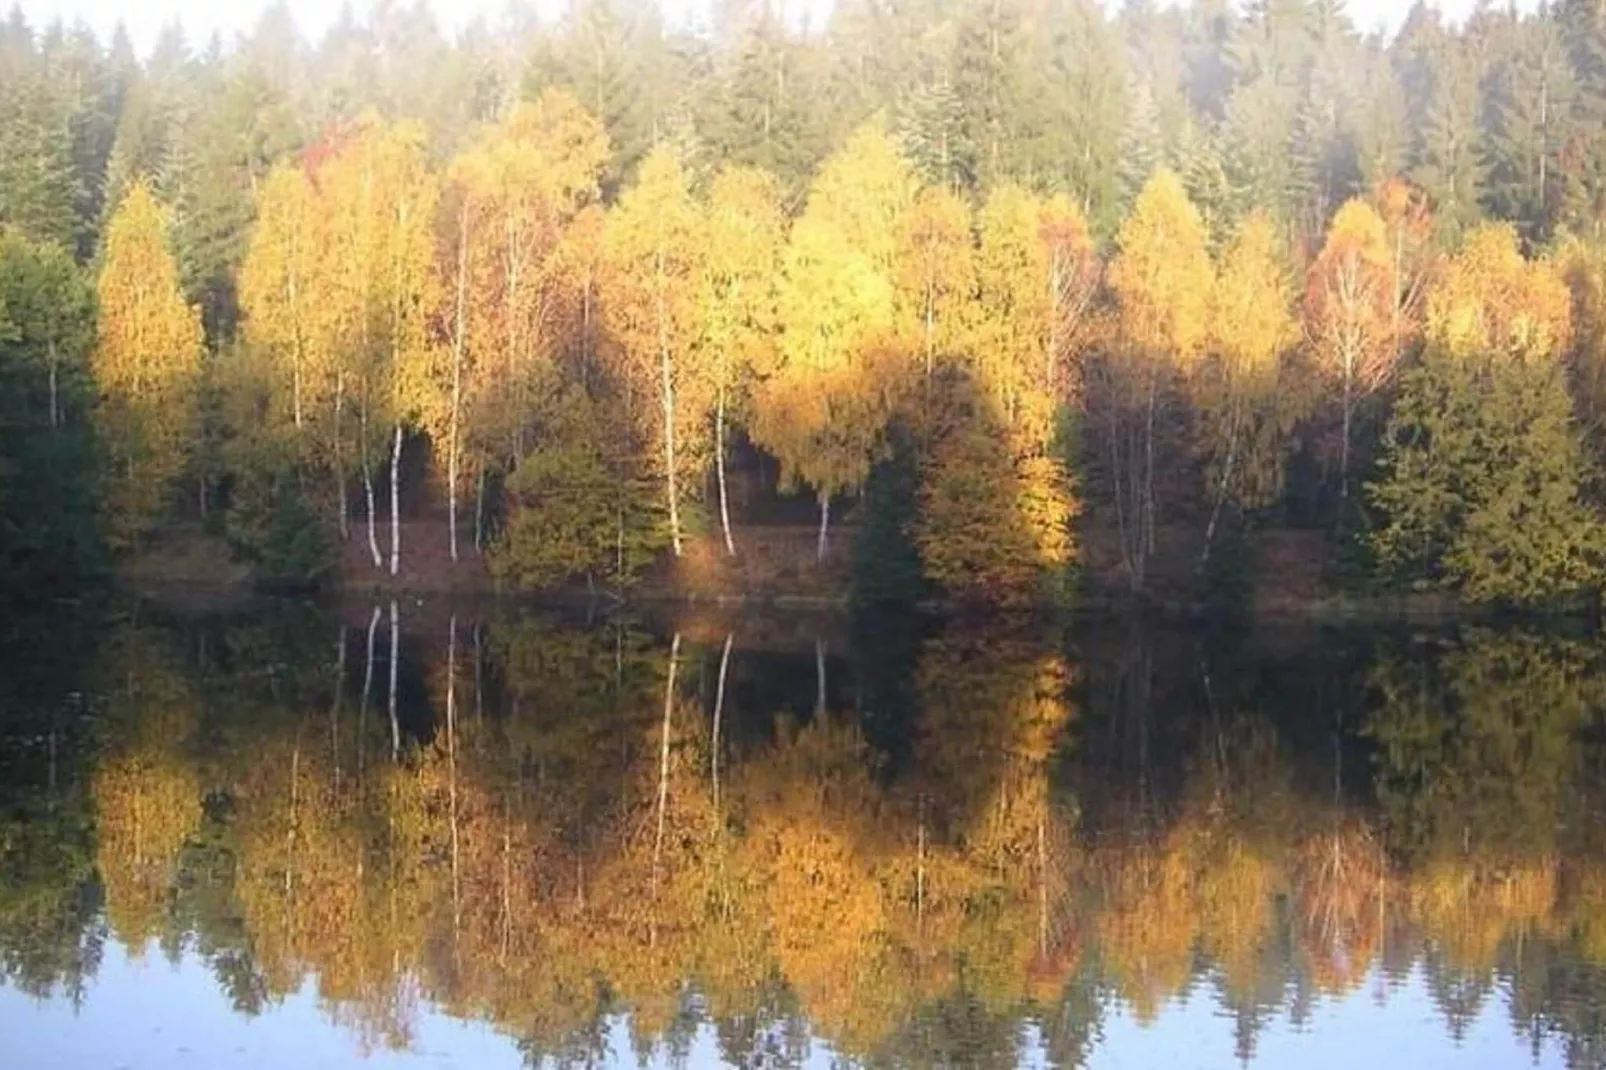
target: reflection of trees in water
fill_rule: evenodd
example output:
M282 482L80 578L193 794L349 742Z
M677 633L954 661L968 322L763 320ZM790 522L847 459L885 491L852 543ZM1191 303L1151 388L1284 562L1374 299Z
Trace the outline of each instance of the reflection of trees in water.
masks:
M1031 1031L1058 1065L1076 1065L1096 1041L1105 1007L1119 1001L1147 1020L1177 996L1206 993L1232 1016L1243 1058L1269 1023L1355 989L1374 971L1384 989L1417 968L1455 1037L1502 991L1516 1029L1539 1039L1557 1035L1580 1066L1599 1054L1606 967L1606 860L1591 821L1589 727L1599 706L1594 648L1584 642L1478 632L1437 644L1385 644L1376 658L1309 647L1269 654L1140 631L1083 641L1077 666L1051 637L948 627L917 640L907 682L863 682L854 663L832 660L824 708L818 708L815 649L799 651L795 681L734 640L676 644L627 628L572 628L550 620L422 620L403 638L399 718L392 734L387 607L370 644L366 622L282 657L271 626L214 629L183 658L171 631L125 626L105 648L106 743L86 780L99 818L95 851L113 931L136 947L150 934L203 953L239 1010L251 1013L312 979L329 1014L374 1045L409 1045L424 1001L516 1032L528 1057L580 1064L601 1054L612 1015L628 1011L636 1049L685 1053L704 1021L733 1062L796 1063L811 1032L847 1055L885 1064L1012 1064ZM0 899L7 976L70 975L89 926L59 905L73 868L33 874L58 926L25 926L24 896ZM774 678L805 692L783 717L769 714ZM897 730L908 740L899 756L871 742ZM871 710L886 694L907 698L907 711Z

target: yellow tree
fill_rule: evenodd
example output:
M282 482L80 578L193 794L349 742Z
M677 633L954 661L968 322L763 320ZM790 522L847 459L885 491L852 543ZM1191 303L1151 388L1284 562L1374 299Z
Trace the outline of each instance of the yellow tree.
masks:
M974 300L975 271L970 213L966 202L947 189L929 188L922 190L904 216L898 237L897 294L900 330L917 341L923 361L925 385L929 394L935 358L940 354L955 355L962 347Z
M642 162L636 185L626 192L609 218L604 240L609 261L608 290L603 299L604 316L619 347L624 377L643 385L638 397L655 392L646 383L655 383L658 405L639 414L660 444L672 547L677 558L682 552L681 495L684 475L694 475L706 453L705 430L712 398L697 314L705 266L705 224L691 195L681 163L672 150L660 146Z
M423 129L415 123L386 124L369 114L319 168L320 210L328 224L319 291L342 364L339 377L354 384L359 418L359 450L367 502L368 542L376 569L384 566L377 538L371 453L375 446L374 433L389 426L391 522L390 573L400 572L400 465L406 422L423 414L428 403L426 370L432 355L427 321L435 303L433 230L439 189L427 165Z
M289 415L298 433L305 427L311 407L310 322L317 295L309 289L319 252L314 231L314 190L302 167L293 162L274 167L257 196L257 221L239 277L239 297L243 318L242 339L275 369L277 377L288 381Z
M1432 218L1425 195L1403 179L1397 177L1381 183L1374 195L1375 206L1384 224L1389 249L1393 288L1390 304L1392 334L1398 360L1404 349L1420 333L1426 296L1436 265Z
M1047 283L1050 317L1045 344L1044 390L1055 396L1062 394L1062 376L1087 340L1094 305L1102 282L1103 266L1083 211L1067 197L1061 195L1049 199L1042 207L1040 234L1047 253Z
M1082 214L1065 197L1043 202L1016 186L1006 185L995 190L983 208L978 262L980 321L975 357L979 372L988 383L1013 428L1046 443L1052 432L1053 409L1062 394L1062 372L1081 343L1099 280L1099 262Z
M1567 241L1558 252L1557 261L1572 294L1574 330L1573 345L1569 354L1571 382L1580 418L1598 447L1602 431L1606 424L1606 249L1598 242L1574 238Z
M548 89L535 103L517 105L497 124L484 128L450 166L442 221L441 276L449 281L442 321L449 325L450 359L441 370L434 433L446 443L450 553L458 559L459 484L464 462L480 474L495 463L516 464L525 452L529 428L551 414L542 409L557 396L553 386L561 289L561 240L578 211L595 199L610 149L603 126L565 91Z
M1118 304L1118 344L1109 359L1107 387L1115 404L1110 407L1110 472L1128 572L1134 587L1142 587L1148 558L1155 546L1156 510L1154 490L1157 418L1164 388L1176 371L1189 369L1208 340L1209 304L1213 275L1204 225L1177 175L1162 169L1148 181L1118 233L1118 253L1109 270L1109 283Z
M1040 235L1042 203L1020 187L1005 184L994 191L982 209L978 263L980 320L976 350L977 371L1008 424L1015 425L1033 391L1046 398L1045 380L1049 357L1045 344L1050 334L1052 320L1048 249Z
M1207 560L1223 507L1230 499L1241 508L1262 504L1275 495L1281 476L1285 421L1278 418L1295 399L1282 379L1283 358L1298 336L1285 263L1273 224L1258 212L1249 217L1223 255L1210 306L1210 359L1199 367L1192 379L1201 444L1215 487L1203 553Z
M1499 353L1526 359L1549 359L1570 341L1572 295L1556 266L1548 260L1528 261L1520 251L1517 233L1510 224L1482 224L1469 234L1460 252L1447 263L1428 296L1427 336L1430 343L1451 356L1465 357Z
M894 366L896 236L915 189L912 171L883 131L873 125L860 129L823 166L813 185L804 214L794 225L784 256L779 301L781 344L777 368L758 390L752 422L753 439L779 459L784 483L813 487L820 502L821 520L817 554L822 561L827 551L830 498L864 482L898 384Z
M776 296L783 232L778 183L767 173L751 168L731 168L716 176L708 195L704 328L705 340L713 361L716 393L714 451L721 523L727 554L736 555L731 526L725 462L727 417L731 393L749 375L767 370L772 363L776 323Z
M257 219L238 281L242 315L241 336L250 360L263 362L269 422L276 425L288 419L305 461L321 453L320 462L332 465L341 538L347 535L346 473L341 448L344 384L339 374L339 358L321 284L326 270L323 226L328 222L318 200L318 192L299 162L278 165L265 180L257 196Z
M1395 327L1401 322L1394 262L1383 220L1371 206L1358 198L1343 204L1330 225L1323 248L1309 270L1305 294L1304 329L1313 355L1328 373L1339 378L1341 395L1340 495L1347 500L1353 418L1359 402L1385 384L1396 366L1399 353Z
M96 415L97 430L107 453L107 503L113 539L123 545L133 544L159 518L184 465L194 437L202 357L202 328L198 310L184 303L176 266L166 244L167 213L158 203L148 182L140 180L131 187L108 226L104 264L98 283L98 339L91 366L101 396Z

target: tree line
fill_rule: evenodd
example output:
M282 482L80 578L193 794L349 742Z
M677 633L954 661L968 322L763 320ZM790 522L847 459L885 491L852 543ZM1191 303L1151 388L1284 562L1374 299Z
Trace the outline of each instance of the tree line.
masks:
M1516 602L1592 587L1602 554L1596 473L1606 259L1596 175L1606 90L1606 31L1590 3L1567 3L1526 16L1483 10L1455 28L1419 4L1394 39L1360 35L1330 0L1103 12L1077 0L1017 0L985 5L839 3L824 28L791 26L766 4L719 5L709 27L671 29L653 11L579 0L554 24L510 15L505 39L478 25L448 43L421 8L387 5L309 48L280 7L232 46L191 53L175 29L139 64L122 34L104 48L82 28L33 32L15 13L1 29L1 371L10 381L0 502L13 571L60 572L93 556L83 520L99 513L112 548L136 547L183 512L225 529L241 554L286 577L316 574L336 539L358 539L377 571L400 572L403 463L425 457L445 500L450 557L484 551L504 583L538 587L582 576L619 584L709 529L725 555L741 554L726 467L743 442L775 459L782 487L818 502L818 557L828 553L833 504L858 503L860 539L890 533L927 585L964 599L1022 601L1064 591L1085 530L1109 533L1125 585L1141 592L1180 529L1204 574L1219 543L1260 523L1324 528L1356 543L1379 578Z

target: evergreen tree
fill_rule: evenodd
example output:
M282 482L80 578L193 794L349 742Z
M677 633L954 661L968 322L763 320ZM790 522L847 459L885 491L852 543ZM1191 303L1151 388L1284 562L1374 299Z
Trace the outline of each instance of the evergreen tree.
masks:
M1382 520L1371 541L1384 577L1416 587L1453 590L1475 601L1539 602L1596 584L1606 551L1600 521L1580 493L1587 474L1561 364L1553 360L1521 360L1502 352L1458 355L1437 346L1404 379L1385 437L1379 478L1368 487L1368 498Z
M1528 237L1541 241L1548 235L1559 208L1558 188L1562 175L1562 154L1575 103L1576 83L1559 26L1552 22L1535 19L1499 23L1507 40L1488 77L1486 113L1489 173L1485 197L1491 215L1516 222Z
M87 367L95 330L93 289L68 252L57 245L30 242L18 232L0 227L0 565L0 592L8 596L34 594L77 581L98 564L99 530L95 498L96 470L89 416L92 391Z
M73 116L50 79L52 74L45 57L34 48L33 37L17 12L8 28L8 45L0 57L0 159L0 224L8 224L35 241L55 242L69 249L77 249L78 225L76 210L79 198L78 179L74 164Z

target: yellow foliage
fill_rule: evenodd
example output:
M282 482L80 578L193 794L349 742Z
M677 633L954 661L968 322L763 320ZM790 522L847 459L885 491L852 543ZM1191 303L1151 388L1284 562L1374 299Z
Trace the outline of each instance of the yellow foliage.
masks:
M1515 229L1508 224L1486 224L1475 229L1467 238L1459 254L1450 260L1428 296L1428 339L1457 357L1502 353L1526 360L1543 360L1560 354L1571 342L1571 295L1558 267L1547 260L1528 261L1521 254Z
M1305 298L1305 331L1317 361L1346 382L1348 389L1363 394L1381 383L1392 370L1397 345L1394 310L1395 272L1384 222L1370 205L1357 198L1343 204L1330 223L1323 249L1309 269Z
M925 376L930 377L937 355L957 355L964 347L974 310L975 271L969 207L958 195L944 189L923 189L903 218L898 250L897 291L899 329L922 357Z
M1198 356L1209 338L1209 305L1213 276L1204 225L1177 174L1162 169L1146 183L1117 237L1118 252L1109 269L1109 283L1120 305L1120 327L1130 343L1152 354L1166 356L1186 364Z
M107 456L104 477L112 538L122 546L134 542L160 518L193 444L201 370L203 337L199 311L184 302L175 263L167 248L168 214L157 202L148 181L134 183L108 224L104 263L98 283L98 340L90 365L101 395L95 423Z
M332 398L335 385L332 347L326 332L319 331L321 301L317 287L323 252L318 226L323 223L314 187L301 166L292 163L275 166L257 196L257 218L239 278L239 297L242 315L241 339L257 358L271 369L270 418L273 422L291 421L298 429L311 419L324 417L323 408Z
M1188 383L1198 415L1197 426L1201 449L1208 462L1207 477L1212 490L1246 508L1269 504L1281 490L1283 461L1292 427L1303 409L1301 391L1285 377L1285 358L1298 337L1286 269L1276 232L1269 220L1256 214L1248 219L1224 253L1210 302L1210 360L1200 363Z

